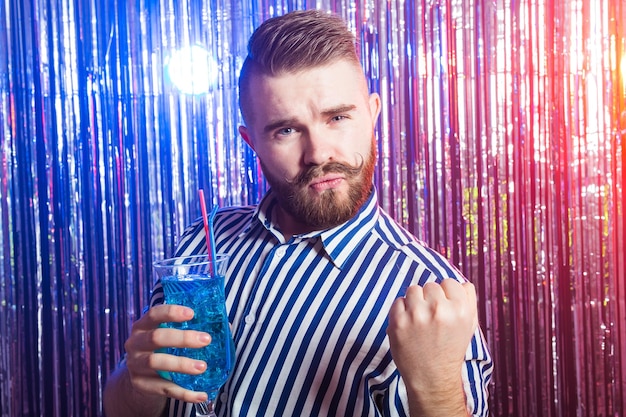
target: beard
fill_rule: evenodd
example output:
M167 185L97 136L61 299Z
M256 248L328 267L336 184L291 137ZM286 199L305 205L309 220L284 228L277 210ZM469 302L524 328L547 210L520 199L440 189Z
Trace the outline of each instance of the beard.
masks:
M376 158L376 144L373 140L370 153L366 159L362 159L360 165L354 166L338 162L331 162L321 165L310 166L292 180L280 179L273 175L261 161L261 167L265 177L274 193L281 208L299 222L315 230L321 230L334 227L351 219L359 210L368 198L372 189L372 183ZM321 194L312 196L308 190L309 184L312 180L329 173L339 173L344 175L349 187L348 192L345 196L333 189L324 190Z

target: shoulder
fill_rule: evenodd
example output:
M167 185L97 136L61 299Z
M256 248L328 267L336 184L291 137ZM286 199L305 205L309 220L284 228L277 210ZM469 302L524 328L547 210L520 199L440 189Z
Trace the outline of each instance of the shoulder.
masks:
M222 208L216 213L214 221L214 231L216 242L218 246L224 241L234 236L237 236L249 227L252 222L256 210L256 206L234 206ZM176 252L177 256L193 255L199 253L206 252L206 236L203 219L200 217L195 220L185 229L178 242Z
M413 264L413 268L416 272L416 283L423 284L430 281L440 281L447 278L453 278L462 282L466 281L461 272L443 255L430 247L425 243L418 239L410 232L399 224L387 213L381 210L380 216L376 226L375 231L380 239L384 241L393 250L397 252L396 262Z
M244 229L249 226L249 225L256 213L257 206L233 206L220 209L216 214L214 223L216 231L221 230Z

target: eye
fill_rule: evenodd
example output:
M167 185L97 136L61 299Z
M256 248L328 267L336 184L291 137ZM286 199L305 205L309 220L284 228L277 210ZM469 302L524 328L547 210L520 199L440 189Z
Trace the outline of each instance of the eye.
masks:
M283 126L285 127L280 127L274 130L272 134L272 136L275 140L279 140L283 141L283 140L296 138L299 131L297 128L289 126Z
M291 134L295 132L295 129L294 129L290 127L283 127L285 128L278 129L276 133L277 135L282 136L286 136Z
M336 115L331 118L332 121L340 121L348 118L347 116L343 115Z

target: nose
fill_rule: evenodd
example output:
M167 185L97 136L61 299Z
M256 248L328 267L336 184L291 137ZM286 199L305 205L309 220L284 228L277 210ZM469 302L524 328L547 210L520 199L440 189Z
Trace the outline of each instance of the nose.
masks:
M319 130L309 130L306 138L306 142L304 154L304 163L307 165L321 165L333 159L334 159L334 147L333 142L330 136Z

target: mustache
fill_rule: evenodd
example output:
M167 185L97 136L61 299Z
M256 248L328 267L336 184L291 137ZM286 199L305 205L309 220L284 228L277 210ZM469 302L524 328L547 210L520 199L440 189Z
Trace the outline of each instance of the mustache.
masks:
M331 162L321 165L312 166L299 174L292 180L286 180L287 183L297 186L305 186L315 178L331 173L337 173L344 174L348 177L353 177L358 175L362 171L364 164L364 159L361 155L359 164L355 166L338 162Z

